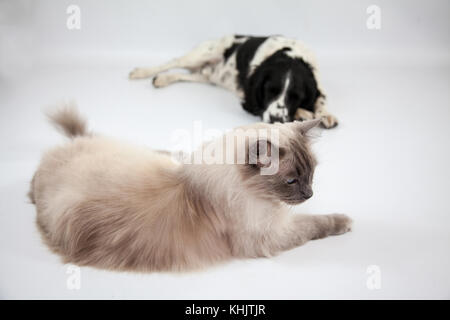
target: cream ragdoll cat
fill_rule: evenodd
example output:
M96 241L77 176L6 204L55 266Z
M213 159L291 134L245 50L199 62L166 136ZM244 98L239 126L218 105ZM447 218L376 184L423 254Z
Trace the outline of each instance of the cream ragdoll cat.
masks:
M66 144L55 148L45 154L33 178L29 195L37 210L37 224L45 241L52 250L62 256L65 262L110 269L144 271L193 269L235 257L255 257L270 256L305 243L310 240L344 233L350 230L351 219L342 214L318 215L290 214L288 206L300 203L312 196L311 183L316 162L309 146L307 131L318 124L320 120L279 124L256 124L245 127L278 131L279 139L275 142L265 137L267 154L278 154L277 173L268 175L261 174L261 170L269 165L259 160L261 150L247 139L245 146L245 161L240 164L186 164L174 161L169 154L134 146L111 139L87 133L85 123L74 108L66 108L58 111L50 117L72 140ZM258 159L251 164L251 157Z

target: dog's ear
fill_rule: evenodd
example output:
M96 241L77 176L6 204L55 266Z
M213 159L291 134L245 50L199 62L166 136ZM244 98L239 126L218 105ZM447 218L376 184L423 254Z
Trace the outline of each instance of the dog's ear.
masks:
M304 98L301 104L303 108L314 111L314 105L317 99L321 94L317 87L317 83L313 76L312 76L305 80L304 94L303 92Z
M302 60L300 60L296 66L296 74L300 75L303 83L302 89L302 94L303 98L301 102L301 108L312 111L314 111L314 104L317 99L321 94L318 88L317 82L315 78L314 74L312 70L313 68L307 63Z
M267 81L267 76L265 70L261 67L252 75L250 77L244 87L245 97L245 101L243 104L243 108L247 111L255 115L261 115L264 110L265 106L263 105L264 101L264 86Z

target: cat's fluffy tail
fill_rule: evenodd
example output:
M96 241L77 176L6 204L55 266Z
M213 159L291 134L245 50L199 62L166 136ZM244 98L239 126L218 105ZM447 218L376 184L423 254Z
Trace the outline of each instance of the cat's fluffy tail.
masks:
M74 138L78 136L85 136L89 134L87 130L87 122L85 118L81 116L75 104L71 103L63 106L51 112L47 113L47 116L51 123L61 132L70 138Z

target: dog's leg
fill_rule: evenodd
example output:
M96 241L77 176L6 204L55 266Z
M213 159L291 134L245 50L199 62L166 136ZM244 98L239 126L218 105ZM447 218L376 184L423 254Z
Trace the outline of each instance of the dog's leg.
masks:
M223 59L223 53L226 48L232 44L234 38L231 35L222 39L204 42L190 52L183 56L172 60L162 65L154 67L145 68L136 68L130 72L129 77L131 79L140 79L149 78L166 71L176 68L180 68L187 69L193 72L197 71L206 65L217 63Z
M322 125L327 129L335 127L339 124L335 116L331 115L328 111L326 107L326 100L325 96L321 95L316 101L315 103L314 110L315 110L314 114L315 118L321 118L322 120Z
M157 74L153 79L153 86L157 88L161 88L167 86L176 82L180 82L182 81L187 82L191 82L210 83L209 79L205 76L199 73L180 73L178 74L170 73Z
M170 61L162 65L153 67L138 67L132 70L129 75L129 79L140 79L151 78L160 73L175 68L183 68L186 66L180 62L182 58L178 58Z

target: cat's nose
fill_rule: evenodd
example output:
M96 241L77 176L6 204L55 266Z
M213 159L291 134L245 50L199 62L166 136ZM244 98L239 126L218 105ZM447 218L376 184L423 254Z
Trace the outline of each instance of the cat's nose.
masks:
M309 190L305 192L304 191L303 196L306 200L307 199L311 198L313 195L313 191L311 190Z

